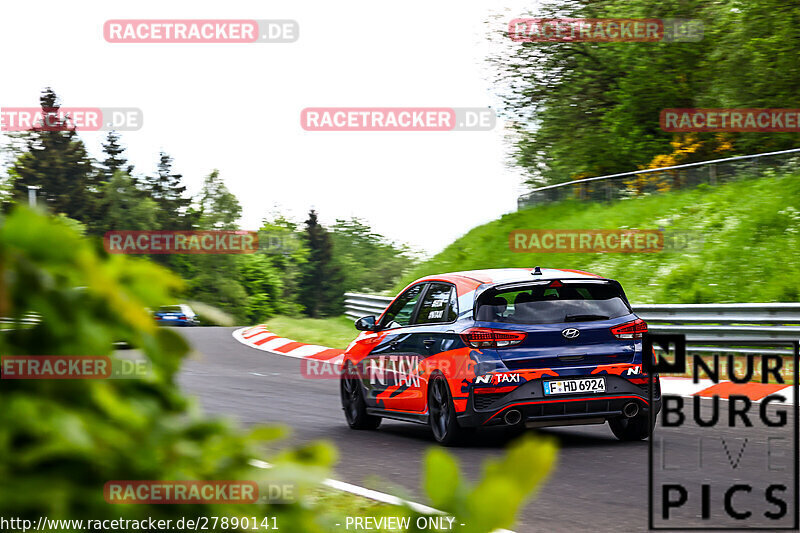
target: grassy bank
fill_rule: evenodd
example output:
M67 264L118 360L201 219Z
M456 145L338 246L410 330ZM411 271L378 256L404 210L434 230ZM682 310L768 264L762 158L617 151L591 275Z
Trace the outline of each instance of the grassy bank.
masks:
M425 275L466 269L539 266L585 270L619 280L634 303L788 302L800 300L800 174L750 179L714 187L707 186L607 204L592 204L568 201L535 207L506 215L495 221L475 228L428 261L417 266L396 286L398 290L414 279ZM515 253L509 249L509 232L518 229L612 229L617 228L659 229L691 232L695 245L687 251L650 253Z
M324 319L300 318L277 316L267 321L266 324L269 330L278 335L295 341L325 346L333 348L345 349L350 342L357 336L358 332L353 325L353 321L344 316Z

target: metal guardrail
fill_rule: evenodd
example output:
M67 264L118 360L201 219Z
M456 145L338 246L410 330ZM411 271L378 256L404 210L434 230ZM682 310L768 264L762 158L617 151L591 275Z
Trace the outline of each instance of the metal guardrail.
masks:
M633 304L634 312L648 323L650 332L656 333L685 334L688 345L686 350L698 352L750 353L784 353L791 356L791 350L749 346L747 342L782 341L800 341L800 303L735 303L731 304ZM393 299L389 297L352 293L345 293L345 315L354 319L369 315L379 316Z
M345 293L345 315L354 320L364 316L372 315L379 316L394 298L388 297L355 293Z
M732 157L651 169L646 169L586 178L534 188L518 198L518 209L572 198L574 199L600 202L640 196L696 186L702 183L713 185L734 180L741 176L761 174L767 169L784 170L800 168L800 148L780 151Z
M16 319L5 317L0 317L0 331L6 330L10 330L11 328L2 327L2 325L10 324L13 325L23 325L34 324L39 323L40 319L38 315L32 313L18 319Z

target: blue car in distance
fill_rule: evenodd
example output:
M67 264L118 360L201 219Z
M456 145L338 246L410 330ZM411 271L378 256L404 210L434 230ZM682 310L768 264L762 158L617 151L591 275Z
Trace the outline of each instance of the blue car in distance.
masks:
M154 313L154 318L159 325L166 326L179 326L181 327L196 326L200 323L199 319L195 312L186 304L162 306Z

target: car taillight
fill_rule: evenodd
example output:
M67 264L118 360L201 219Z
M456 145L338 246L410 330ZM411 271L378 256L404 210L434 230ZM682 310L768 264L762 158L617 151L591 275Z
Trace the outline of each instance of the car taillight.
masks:
M475 348L499 348L518 345L525 339L526 333L522 332L485 328L472 328L460 333L461 337L466 345Z
M638 339L642 338L643 334L649 330L645 321L641 319L637 319L634 321L610 328L611 333L617 338L625 340L632 339Z
M180 321L181 320L187 320L187 317L183 315L182 315L178 317Z

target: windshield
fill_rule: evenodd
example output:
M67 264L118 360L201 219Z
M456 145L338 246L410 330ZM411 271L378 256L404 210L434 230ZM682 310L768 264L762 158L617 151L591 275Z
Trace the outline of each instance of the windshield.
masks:
M558 286L540 284L535 286L496 291L488 291L479 298L476 314L477 321L500 322L526 324L537 324L605 320L630 314L631 311L618 287L610 283L564 283L556 282Z

